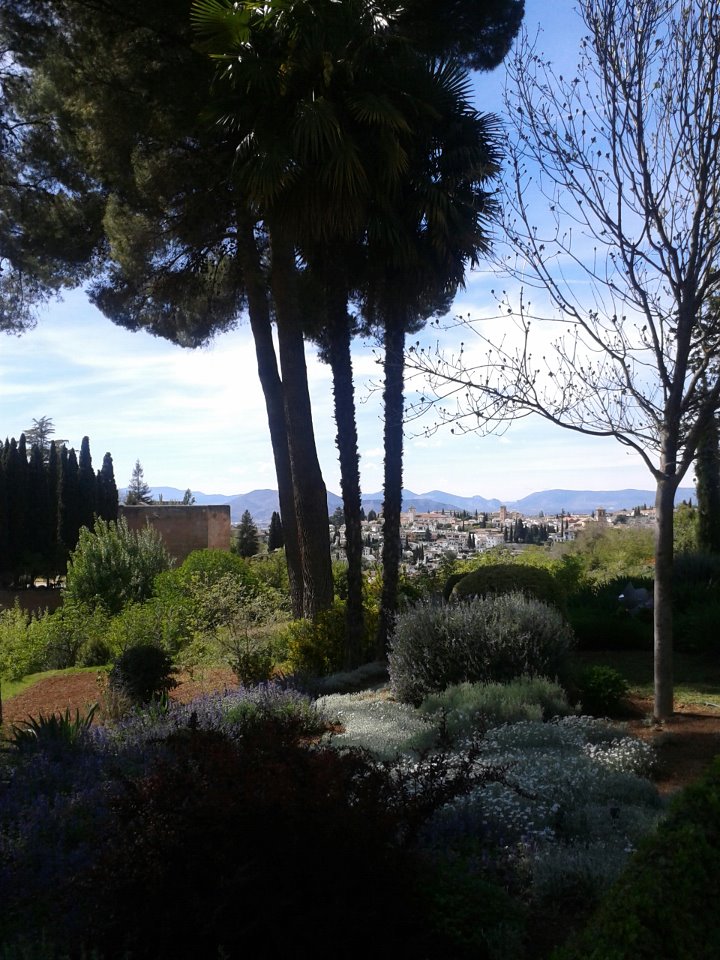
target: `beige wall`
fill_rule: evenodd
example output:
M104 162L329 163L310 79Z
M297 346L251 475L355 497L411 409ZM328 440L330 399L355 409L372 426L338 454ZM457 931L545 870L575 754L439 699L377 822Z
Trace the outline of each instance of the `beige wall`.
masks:
M133 506L121 504L119 508L119 518L125 518L130 530L141 530L148 522L159 532L170 554L180 563L194 550L208 548L229 550L231 541L230 505L171 505L157 504Z

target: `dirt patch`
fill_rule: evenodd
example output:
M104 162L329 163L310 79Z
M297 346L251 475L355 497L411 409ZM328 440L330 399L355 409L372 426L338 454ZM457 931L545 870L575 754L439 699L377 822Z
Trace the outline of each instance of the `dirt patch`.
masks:
M657 751L658 767L655 779L662 795L670 794L697 780L714 757L720 753L720 709L678 703L673 717L660 726L652 724L652 700L632 699L628 705L629 718L625 721L632 734L652 743ZM5 702L3 711L6 730L13 724L41 714L63 713L68 707L73 715L76 709L84 713L101 697L96 673L63 674L47 678ZM234 676L228 668L213 668L191 677L186 674L178 674L178 687L171 692L171 698L180 702L187 702L205 693L230 689L237 685Z
M32 717L64 712L69 708L72 716L78 709L82 715L95 703L101 701L100 674L86 672L74 674L63 674L43 679L32 686L3 703L3 717L6 727ZM178 685L171 693L171 699L181 702L187 702L203 694L235 687L237 683L230 669L222 668L213 668L194 675L181 674L177 676ZM102 720L102 711L97 714L97 720Z

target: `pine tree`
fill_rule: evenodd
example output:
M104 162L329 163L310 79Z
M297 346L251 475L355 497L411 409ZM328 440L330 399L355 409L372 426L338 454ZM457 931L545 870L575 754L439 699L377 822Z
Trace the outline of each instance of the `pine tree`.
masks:
M195 505L195 499L190 488L187 488L183 496L182 505Z
M257 528L250 513L247 509L241 517L241 521L237 530L233 546L233 550L241 557L248 558L257 554L259 546L259 538Z
M141 464L138 458L133 469L126 496L125 503L129 505L135 505L148 504L152 503L152 493L151 489L144 479L144 472Z
M284 542L282 524L280 516L275 510L272 514L268 534L268 550L270 551L284 547Z

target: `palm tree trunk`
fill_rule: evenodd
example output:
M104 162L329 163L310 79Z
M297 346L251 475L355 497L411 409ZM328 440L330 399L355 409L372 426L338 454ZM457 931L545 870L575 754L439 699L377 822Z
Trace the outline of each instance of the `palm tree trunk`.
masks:
M327 332L330 362L333 375L334 406L337 429L336 443L339 454L346 534L347 586L345 668L351 669L361 664L364 633L364 615L362 589L362 554L363 548L361 514L361 496L357 429L355 411L351 351L351 334L346 299L342 297L335 310L330 314Z
M283 385L285 414L303 577L303 615L311 618L333 604L333 587L330 548L327 494L317 455L308 385L303 336L298 309L294 247L278 224L270 229L272 252L272 287L276 313L281 374Z
M383 585L380 614L376 642L376 654L379 660L386 658L388 642L393 630L398 604L398 592L401 548L400 533L400 519L402 503L403 416L404 412L404 351L405 329L404 317L396 316L388 319L385 328L385 381L383 398L385 422L384 429L384 459L383 548L382 553Z
M295 506L282 385L273 340L266 284L264 280L252 222L247 215L238 219L238 252L243 271L250 323L254 339L259 378L264 395L278 486L279 503L282 522L293 617L303 617L303 579L298 528Z

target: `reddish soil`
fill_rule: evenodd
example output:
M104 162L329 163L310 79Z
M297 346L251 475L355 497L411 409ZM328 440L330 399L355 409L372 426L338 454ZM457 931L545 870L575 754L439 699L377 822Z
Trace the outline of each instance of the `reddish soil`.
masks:
M629 718L626 722L630 733L654 743L658 756L657 784L661 794L673 793L699 778L712 759L720 753L720 710L696 705L676 704L676 714L660 727L652 723L652 701L634 699L628 705ZM73 716L77 708L83 714L94 703L101 700L97 677L93 672L55 676L41 681L2 704L6 728L29 717L65 711L68 706ZM230 669L213 669L197 673L194 678L182 674L178 676L178 687L170 693L173 700L186 702L204 693L233 687L236 681Z

